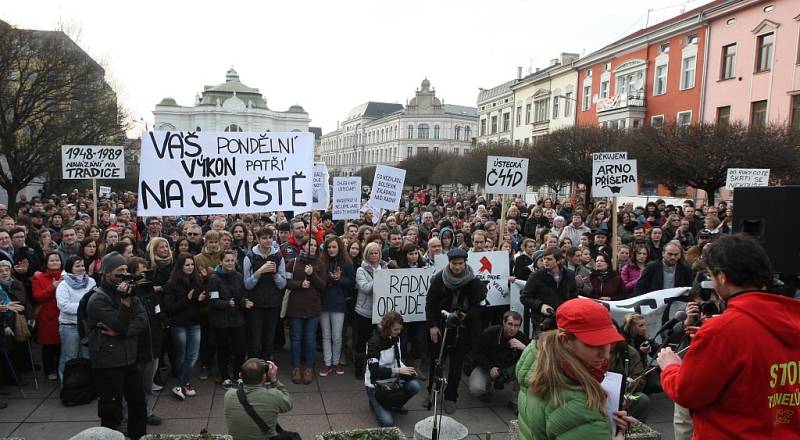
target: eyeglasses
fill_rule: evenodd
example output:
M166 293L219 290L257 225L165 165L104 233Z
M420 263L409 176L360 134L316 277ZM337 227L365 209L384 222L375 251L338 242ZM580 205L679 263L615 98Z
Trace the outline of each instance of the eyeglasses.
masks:
M192 232L188 233L187 232L187 236L198 236L201 234L197 233L190 233Z

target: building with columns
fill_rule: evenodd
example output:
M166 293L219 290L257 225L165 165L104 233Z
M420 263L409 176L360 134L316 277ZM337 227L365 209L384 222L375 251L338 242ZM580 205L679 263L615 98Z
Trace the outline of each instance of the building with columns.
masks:
M232 68L227 72L225 82L215 86L205 86L203 92L197 95L193 106L179 106L173 98L167 97L157 104L153 112L155 119L154 126L156 130L177 130L188 131L192 130L254 132L262 131L289 132L295 131L304 132L309 131L310 118L307 112L299 105L291 105L287 111L277 111L269 108L266 100L257 88L252 88L242 83L236 71Z
M423 152L451 152L463 155L472 146L472 139L477 133L478 112L476 108L446 104L438 97L429 80L425 79L405 107L401 104L369 101L353 108L336 130L322 136L319 153L321 160L326 163L332 175L352 175L364 167L380 164L394 165L407 158Z

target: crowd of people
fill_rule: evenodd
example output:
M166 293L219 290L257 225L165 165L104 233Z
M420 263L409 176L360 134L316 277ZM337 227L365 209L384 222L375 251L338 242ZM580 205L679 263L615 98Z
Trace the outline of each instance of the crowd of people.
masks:
M546 368L566 368L566 379L588 384L587 377L622 361L640 371L655 361L657 353L645 345L650 340L641 316L632 314L612 332L604 327L601 338L584 337L586 327L612 325L603 319L586 324L579 315L599 312L584 304L574 313L563 307L579 296L600 300L618 300L665 288L695 286L692 297L701 304L697 278L707 271L703 248L732 231L732 207L725 203L697 208L690 199L676 207L659 200L642 206L620 205L617 232L613 235L610 208L603 200L590 207L546 197L530 207L520 198L510 200L504 225L500 201L472 192L433 194L429 189L406 191L399 210L382 216L376 225L369 210L359 219L334 222L328 212L136 217L136 193L116 193L99 201L96 225L86 195L78 192L20 201L14 214L0 204L0 294L6 349L11 355L11 365L3 365L5 374L38 367L27 362L30 344L15 334L27 323L41 349L41 369L49 380L63 380L65 365L74 358L90 358L95 378L104 380L98 403L103 427L126 428L133 439L145 434L145 424L161 424L153 409L153 392L165 387L181 402L198 394L190 380L213 380L226 390L226 416L237 404L237 384L242 382L249 396L258 387L274 388L266 398L280 412L291 409L291 400L277 377L274 354L289 343L291 382L310 385L316 376L351 374L364 381L370 405L380 426L394 425L393 412L406 412L404 405L427 380L430 392L436 376L447 376L443 407L450 415L457 410L458 383L466 373L471 394L491 399L492 389L514 386L510 404L521 416L533 408L517 408L518 402L531 402L531 394L544 400L552 388L570 388L563 377L553 380ZM375 272L385 269L431 267L437 255L447 255L448 265L434 276L427 294L426 322L406 322L397 313L387 313L377 327L372 322ZM466 263L468 252L507 251L510 264L509 282L527 280L522 297L524 317L503 306L485 306L486 289ZM646 393L661 391L658 383L635 383L629 393L643 396L629 413L646 421ZM586 346L615 346L600 356L606 363L585 371L577 364L593 355ZM443 373L436 362L446 327L453 330L448 340L449 371ZM585 411L600 410L602 393L592 384ZM622 411L615 419L623 429L631 422L631 416ZM699 309L686 320L686 330L696 328ZM553 363L566 350L579 355ZM85 317L81 318L81 300L88 295ZM276 433L277 413L266 423ZM570 401L572 390L558 397ZM122 395L129 408L123 415ZM442 309L456 318L442 317ZM199 361L199 375L191 375ZM80 337L84 326L89 338Z

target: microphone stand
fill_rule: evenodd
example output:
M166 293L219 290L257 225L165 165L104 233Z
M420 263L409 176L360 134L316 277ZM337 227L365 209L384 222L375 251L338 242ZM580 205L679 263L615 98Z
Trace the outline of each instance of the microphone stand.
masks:
M442 401L443 394L442 393L447 384L447 380L443 375L443 366L446 343L449 331L451 326L445 322L444 331L441 342L438 359L434 363L434 378L430 378L433 382L433 418L431 436L431 440L438 440L439 436L439 431L441 423ZM430 401L427 409L431 408Z
M629 378L628 381L632 383L634 383L644 378L649 374L655 371L660 368L657 365L646 370L640 375L635 378ZM687 346L675 353L679 355L685 352L689 349L690 345L687 345Z

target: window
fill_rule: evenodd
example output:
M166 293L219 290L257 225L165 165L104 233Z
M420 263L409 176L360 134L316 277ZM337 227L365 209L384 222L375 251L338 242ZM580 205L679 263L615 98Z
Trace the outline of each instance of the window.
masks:
M414 128L413 125L409 124L408 127L407 138L409 139L413 139L413 132Z
M559 116L559 96L555 96L553 100L553 104L552 119L557 119Z
M659 47L659 52L662 53L669 53L670 46L669 43L661 43Z
M468 141L471 140L471 127L469 126L465 126L464 129L465 134L464 138Z
M535 110L534 112L535 122L540 122L547 121L548 117L549 99L543 99L535 102Z
M588 77L592 77L592 69L590 68L589 67L586 71L586 76Z
M591 87L590 85L586 85L583 89L583 95L582 110L585 111L589 109L591 102Z
M503 112L503 117L502 128L503 132L509 131L510 129L510 112L505 112L504 114Z
M573 100L572 96L572 92L569 92L565 94L564 114L565 118L571 115L571 104Z
M236 124L230 124L229 126L225 127L224 131L227 132L243 132L243 129L239 126Z
M491 116L491 134L496 134L498 130L498 119L496 115L495 116Z
M439 125L435 125L434 128L434 139L439 139L440 137L440 127Z
M482 136L486 134L486 119L481 119L480 131L480 135Z
M691 125L691 121L692 113L691 111L686 111L682 112L677 113L677 124L679 127L683 127Z
M433 153L434 155L438 155L439 151L439 147L438 146L434 146L433 149Z
M664 117L663 115L659 115L657 116L653 116L651 119L651 126L656 127L662 127L664 124Z
M681 90L693 88L695 85L696 57L697 56L689 56L684 58L682 62L681 86Z
M600 98L607 98L609 95L609 81L602 81L600 87Z
M424 154L428 153L428 147L418 147L417 152L419 154Z
M666 93L667 79L667 64L663 64L656 66L655 73L654 89L653 92L654 96L661 95Z
M751 110L751 118L750 123L752 126L761 127L765 126L767 121L767 99L762 101L756 101L752 103Z
M429 125L427 124L419 124L418 127L418 138L421 139L429 139Z
M729 45L723 46L722 51L722 60L721 79L729 79L734 77L736 73L736 52L737 46L735 43Z
M717 107L716 123L719 125L723 125L725 126L729 125L730 121L730 106Z
M696 34L692 34L687 37L687 45L696 45L698 42L698 38Z
M791 121L791 127L796 129L800 129L800 94L792 96Z
M758 36L757 41L756 68L756 72L762 72L770 70L772 65L774 37L774 33L769 33Z
M625 129L626 127L626 121L625 119L621 119L620 121L619 119L619 128L621 129Z
M532 106L530 103L526 105L526 111L525 122L526 124L530 124L531 120L531 110Z
M517 106L516 109L516 126L520 127L519 126L521 125L521 121L522 107L521 106Z

